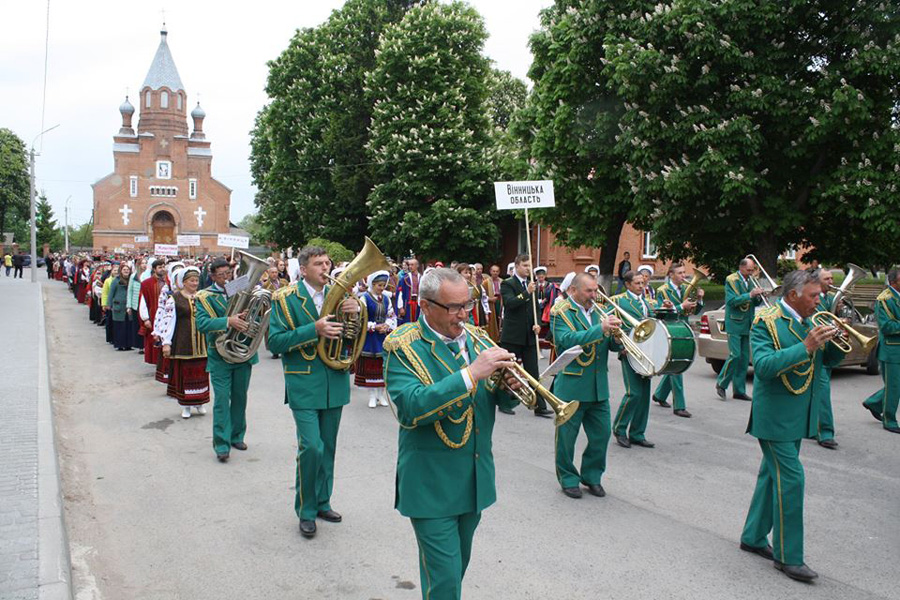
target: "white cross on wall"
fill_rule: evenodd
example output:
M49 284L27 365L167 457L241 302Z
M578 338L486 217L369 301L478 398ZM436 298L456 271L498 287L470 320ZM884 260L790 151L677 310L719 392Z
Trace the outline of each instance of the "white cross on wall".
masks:
M203 219L207 212L203 210L202 206L192 213L196 215L198 222L198 227L202 228L203 224Z
M130 221L129 215L134 212L126 203L119 211L122 215L123 223L124 225L128 225Z

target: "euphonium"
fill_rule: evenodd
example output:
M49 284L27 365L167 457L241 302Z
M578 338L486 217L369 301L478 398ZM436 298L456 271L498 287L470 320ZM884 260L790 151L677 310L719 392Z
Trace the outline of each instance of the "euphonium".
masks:
M322 316L333 315L335 321L343 324L344 328L341 338L335 339L320 337L317 347L318 356L329 367L336 370L348 370L355 362L361 353L367 333L367 308L365 300L353 296L354 284L377 270L388 270L390 266L383 254L367 236L364 247L356 257L337 278L330 278L332 285L324 300L321 312ZM344 301L349 298L356 300L361 308L359 313L346 313L340 308Z
M849 341L851 337L857 341L867 354L874 348L878 341L877 336L866 337L845 323L836 315L827 311L818 311L810 317L813 324L817 326L823 325L838 328L841 332L830 340L833 344L846 354L852 351L852 346Z
M515 363L514 367L499 370L491 376L492 380L510 393L524 406L530 410L534 410L537 405L537 395L541 396L556 414L555 425L560 426L569 420L575 413L580 405L578 401L567 402L560 399L546 388L519 364ZM474 328L473 342L483 349L497 346L498 345L479 328ZM510 390L504 381L508 373L523 386L516 390Z
M241 260L238 269L246 267L248 282L247 287L234 295L229 301L226 318L247 312L248 331L243 332L230 328L216 340L216 349L225 362L233 364L246 362L256 353L260 344L266 336L271 308L271 292L263 289L254 289L261 277L265 274L268 267L267 262L240 250Z

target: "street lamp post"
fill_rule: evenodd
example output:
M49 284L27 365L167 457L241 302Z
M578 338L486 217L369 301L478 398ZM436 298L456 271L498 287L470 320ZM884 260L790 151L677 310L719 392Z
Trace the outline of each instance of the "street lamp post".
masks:
M65 252L68 256L69 250L69 231L68 210L69 202L73 196L69 195L65 203L65 227L64 231L65 235Z
M34 144L39 137L60 125L58 124L43 131L36 136L32 142L30 152L30 207L31 229L30 233L31 255L31 280L34 284L37 282L36 225L35 181L35 155Z

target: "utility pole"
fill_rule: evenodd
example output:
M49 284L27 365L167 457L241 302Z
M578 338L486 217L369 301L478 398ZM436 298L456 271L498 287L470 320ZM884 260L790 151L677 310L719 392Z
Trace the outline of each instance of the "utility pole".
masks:
M68 208L69 202L71 198L71 194L66 200L65 205L65 227L64 231L65 237L65 252L68 256L69 250L69 231Z
M32 283L37 283L36 224L35 180L35 154L34 145L35 141L45 133L59 126L58 124L43 131L35 137L31 145L30 154L30 213L31 225L30 229L31 257L31 279Z

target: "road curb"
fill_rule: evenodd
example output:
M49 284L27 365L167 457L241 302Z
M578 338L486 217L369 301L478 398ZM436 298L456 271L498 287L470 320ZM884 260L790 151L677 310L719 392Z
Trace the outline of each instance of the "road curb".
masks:
M42 282L37 282L38 306L38 411L37 415L38 459L38 553L39 559L38 588L40 600L73 600L70 553L65 526L53 412L50 389L50 378L44 308L44 298Z

